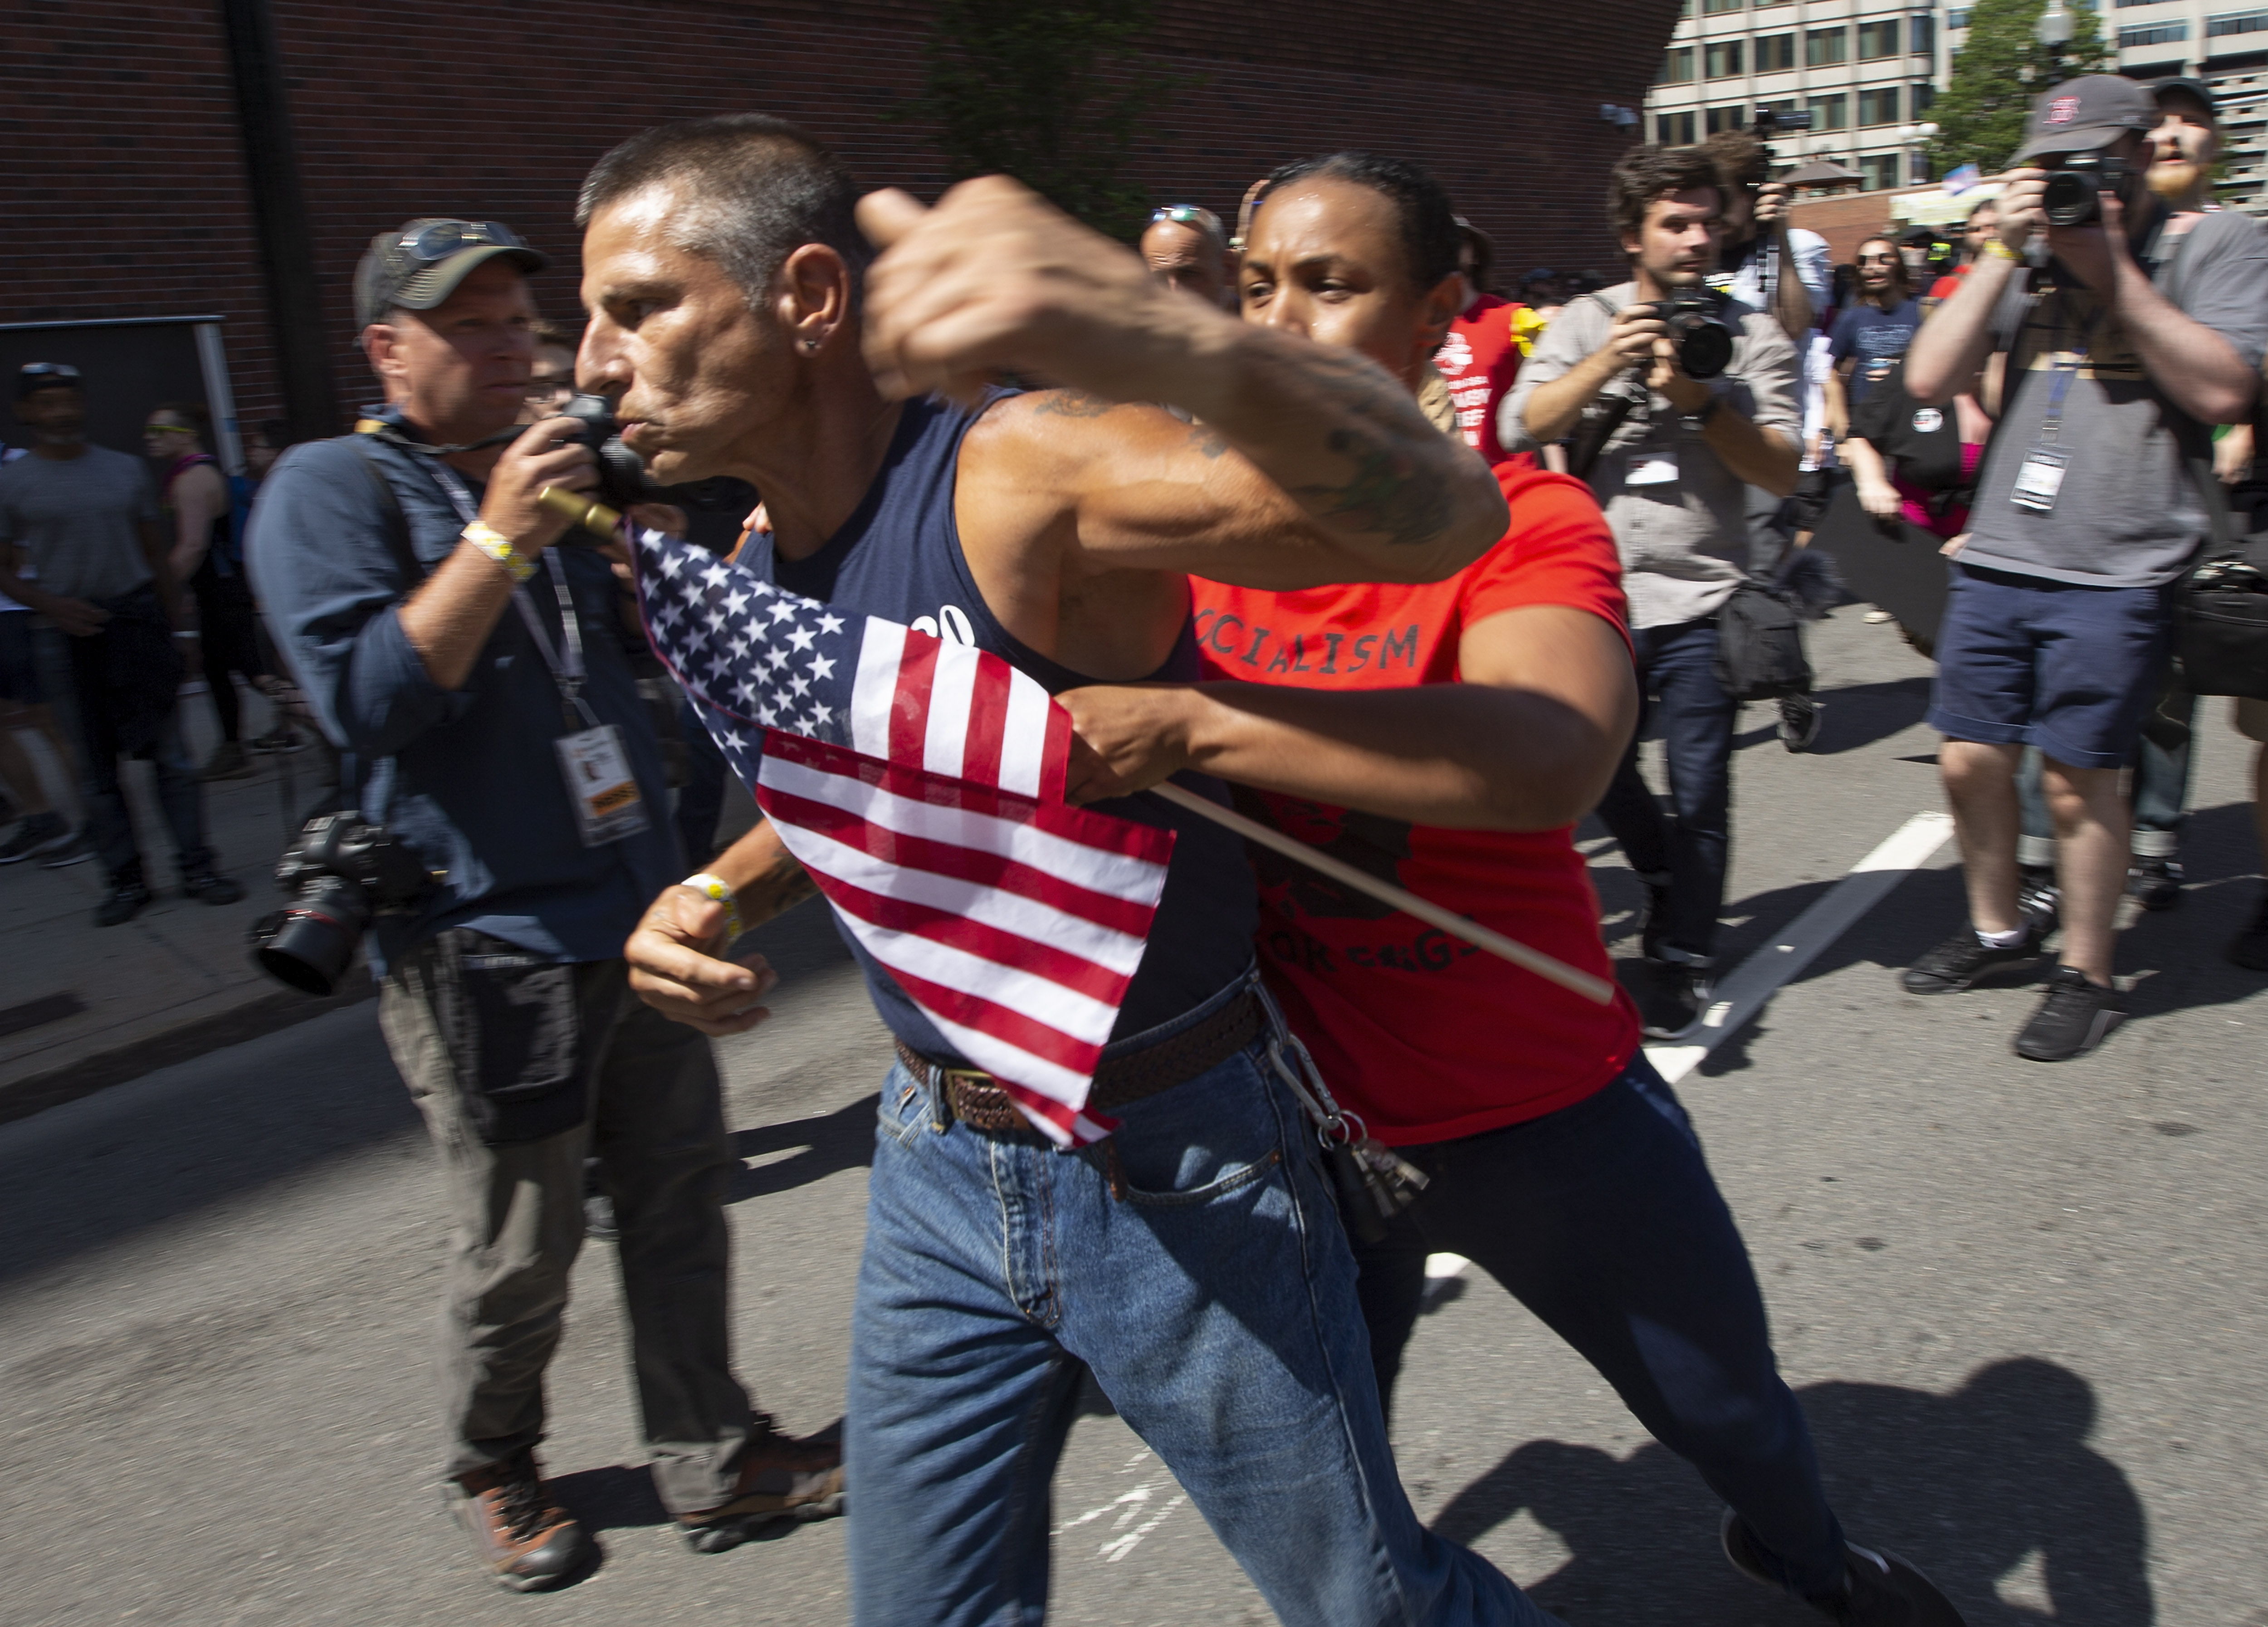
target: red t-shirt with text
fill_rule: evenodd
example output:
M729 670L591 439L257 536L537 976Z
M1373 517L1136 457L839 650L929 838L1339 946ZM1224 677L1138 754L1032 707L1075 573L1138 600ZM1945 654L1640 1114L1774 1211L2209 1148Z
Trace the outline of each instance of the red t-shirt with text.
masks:
M1457 425L1464 439L1493 466L1512 456L1497 438L1498 405L1515 383L1523 357L1512 324L1521 306L1495 295L1481 295L1453 323L1448 335L1432 362L1448 386L1456 410Z
M1312 1049L1330 1088L1387 1145L1407 1145L1469 1136L1553 1113L1602 1088L1624 1068L1639 1042L1637 1014L1625 995L1602 1007L1264 849L1248 847L1260 880L1259 959L1292 1027ZM1613 536L1587 487L1518 460L1496 470L1513 512L1510 533L1486 556L1445 582L1425 585L1354 585L1273 593L1193 579L1196 627L1208 678L1359 691L1455 681L1461 636L1477 621L1518 607L1559 604L1593 612L1624 629L1626 614ZM1533 834L1442 829L1240 787L1238 807L1347 862L1576 967L1612 981L1597 900L1570 828Z

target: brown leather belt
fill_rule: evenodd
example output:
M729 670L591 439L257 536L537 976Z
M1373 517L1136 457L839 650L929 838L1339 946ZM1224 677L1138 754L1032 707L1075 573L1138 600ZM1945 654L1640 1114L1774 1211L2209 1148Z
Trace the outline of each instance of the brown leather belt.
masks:
M1183 1083L1237 1053L1260 1034L1263 1020L1259 1000L1248 990L1211 1016L1135 1053L1105 1057L1096 1070L1087 1106L1103 1114ZM918 1082L936 1087L953 1115L976 1131L992 1136L1039 1137L995 1078L982 1071L946 1067L912 1050L901 1042L895 1046L899 1059Z

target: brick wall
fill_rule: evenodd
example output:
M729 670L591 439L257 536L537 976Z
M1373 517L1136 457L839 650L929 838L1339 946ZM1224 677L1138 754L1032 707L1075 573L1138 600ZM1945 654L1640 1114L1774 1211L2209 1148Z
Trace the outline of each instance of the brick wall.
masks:
M1889 190L1832 195L1795 203L1789 217L1795 225L1820 233L1828 242L1834 264L1852 263L1859 243L1890 225L1890 202L1896 194Z
M794 119L837 146L862 180L935 193L944 172L925 130L883 118L917 87L930 8L917 0L772 0L758 5L699 0L559 0L541 8L409 0L381 9L275 0L337 377L347 402L367 396L368 376L353 348L349 296L353 263L372 232L421 213L508 220L556 258L537 298L557 318L576 314L572 190L592 161L630 131L666 119L754 107ZM1675 0L1602 0L1544 14L1473 0L1397 9L1341 0L1221 7L1213 0L1162 0L1157 45L1168 70L1207 79L1168 105L1130 154L1130 170L1160 197L1231 210L1247 182L1286 158L1336 146L1370 145L1425 163L1498 242L1506 271L1540 262L1613 269L1615 253L1597 216L1605 171L1630 138L1597 118L1601 102L1638 105L1675 11ZM1 24L0 123L11 157L0 180L0 321L222 312L240 416L269 416L278 406L227 68L214 8L146 0L15 0Z

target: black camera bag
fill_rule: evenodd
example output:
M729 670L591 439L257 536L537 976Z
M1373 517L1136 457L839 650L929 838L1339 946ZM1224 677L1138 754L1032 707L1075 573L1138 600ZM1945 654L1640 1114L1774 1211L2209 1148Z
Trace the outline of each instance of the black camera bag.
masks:
M1716 676L1729 698L1738 703L1809 692L1815 677L1804 649L1800 612L1791 598L1755 582L1743 581L1719 612Z

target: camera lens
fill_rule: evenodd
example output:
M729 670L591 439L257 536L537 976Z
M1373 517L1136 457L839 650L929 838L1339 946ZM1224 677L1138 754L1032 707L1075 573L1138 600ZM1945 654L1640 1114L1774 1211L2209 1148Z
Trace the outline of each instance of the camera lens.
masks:
M371 919L371 911L360 888L339 877L325 875L313 878L284 909L261 919L250 931L257 964L271 975L299 990L320 997L334 993L352 960L355 950Z
M1695 320L1679 338L1679 369L1689 378L1700 382L1712 379L1724 373L1732 362L1734 344L1732 332L1726 325L1706 318Z
M2101 210L2097 179L2093 175L2070 171L2052 173L2044 182L2042 197L2043 213L2051 225L2069 226L2085 224L2095 218Z

